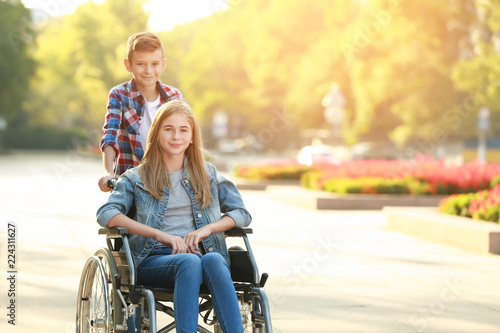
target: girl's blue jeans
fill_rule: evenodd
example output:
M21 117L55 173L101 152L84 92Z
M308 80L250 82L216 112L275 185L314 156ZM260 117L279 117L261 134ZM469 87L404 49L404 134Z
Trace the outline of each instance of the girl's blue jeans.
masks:
M198 313L199 305L198 300L201 283L205 283L210 291L215 312L223 332L232 333L243 332L242 322L238 302L227 262L219 253L210 253L200 256L188 253L171 255L171 248L161 248L153 251L147 258L143 260L137 268L137 278L138 284L152 287L173 288L174 315L176 322L177 333L197 333Z

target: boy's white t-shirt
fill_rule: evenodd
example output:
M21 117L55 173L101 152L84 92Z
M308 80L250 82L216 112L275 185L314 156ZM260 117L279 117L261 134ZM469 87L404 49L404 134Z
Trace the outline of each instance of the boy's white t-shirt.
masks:
M160 105L160 94L155 101L151 102L146 101L144 114L142 118L141 123L139 130L142 145L145 150L146 144L150 128L156 112Z

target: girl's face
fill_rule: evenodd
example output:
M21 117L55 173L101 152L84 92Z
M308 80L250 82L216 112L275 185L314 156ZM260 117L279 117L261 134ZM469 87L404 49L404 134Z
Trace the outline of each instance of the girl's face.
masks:
M186 117L178 113L177 113L164 120L161 125L159 136L159 142L163 155L170 157L183 157L186 150L193 141L193 137L192 128Z

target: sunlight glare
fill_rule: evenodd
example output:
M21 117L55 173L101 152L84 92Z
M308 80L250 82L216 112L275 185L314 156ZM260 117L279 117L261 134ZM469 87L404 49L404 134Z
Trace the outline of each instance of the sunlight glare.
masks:
M152 30L157 31L168 31L174 28L175 25L182 24L210 15L218 11L226 10L229 7L228 0L151 0L145 3L144 8L146 12L150 13L149 24ZM72 14L77 7L85 2L92 1L99 4L103 3L107 0L60 0L50 1L28 0L21 0L27 8L40 10L50 17L56 17L64 15Z
M144 8L151 13L149 21L149 24L152 30L157 31L167 31L173 29L178 24L183 24L214 13L220 10L225 10L228 6L226 0L153 0L147 3Z

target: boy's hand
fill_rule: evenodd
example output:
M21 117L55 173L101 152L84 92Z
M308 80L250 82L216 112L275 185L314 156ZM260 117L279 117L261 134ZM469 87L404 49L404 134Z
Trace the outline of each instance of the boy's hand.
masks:
M108 187L108 180L114 178L114 174L107 173L99 179L98 185L101 191L103 192L107 192L111 191L111 188Z

